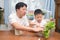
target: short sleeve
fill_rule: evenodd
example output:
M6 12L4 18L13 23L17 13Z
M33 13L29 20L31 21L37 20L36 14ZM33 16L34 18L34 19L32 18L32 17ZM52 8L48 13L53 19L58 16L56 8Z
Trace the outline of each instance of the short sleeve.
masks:
M15 22L17 22L16 18L11 16L9 16L8 19L10 24L11 24Z

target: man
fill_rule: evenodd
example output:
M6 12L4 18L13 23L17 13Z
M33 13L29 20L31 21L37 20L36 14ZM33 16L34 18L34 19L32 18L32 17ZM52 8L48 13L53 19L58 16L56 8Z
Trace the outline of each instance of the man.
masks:
M16 11L16 13L12 13L9 17L9 22L11 25L11 26L15 28L15 33L16 35L20 35L20 31L22 30L26 31L30 31L39 32L41 29L37 27L38 28L33 28L29 27L29 23L27 18L25 14L26 14L27 6L25 3L21 2L20 2L18 3L17 3L15 7Z

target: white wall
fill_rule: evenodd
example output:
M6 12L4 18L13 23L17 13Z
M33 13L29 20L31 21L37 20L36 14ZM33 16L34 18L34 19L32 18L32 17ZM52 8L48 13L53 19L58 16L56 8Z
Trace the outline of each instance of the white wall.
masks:
M0 0L0 7L4 8L4 0Z

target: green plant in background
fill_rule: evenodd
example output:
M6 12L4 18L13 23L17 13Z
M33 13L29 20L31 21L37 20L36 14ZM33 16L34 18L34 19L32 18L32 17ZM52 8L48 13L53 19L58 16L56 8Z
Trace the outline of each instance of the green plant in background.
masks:
M53 21L48 21L46 25L45 24L45 29L43 33L44 33L44 37L47 38L48 38L50 34L50 30L53 29L55 29L55 22Z
M34 15L30 13L28 15L27 13L27 17L29 20L33 20L34 19Z

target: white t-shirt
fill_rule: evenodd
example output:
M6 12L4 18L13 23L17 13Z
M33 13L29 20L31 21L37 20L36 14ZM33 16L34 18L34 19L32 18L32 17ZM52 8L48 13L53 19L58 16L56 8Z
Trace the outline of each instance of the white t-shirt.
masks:
M36 23L34 24L39 24L41 28L42 27L45 27L45 25L47 22L44 18L40 23L36 22L38 21L34 19L32 22Z
M29 23L27 18L26 15L21 18L20 18L15 14L17 13L12 13L9 17L9 23L11 24L15 22L19 23L19 24L27 27L28 25L29 27ZM20 35L21 31L15 29L15 35Z

